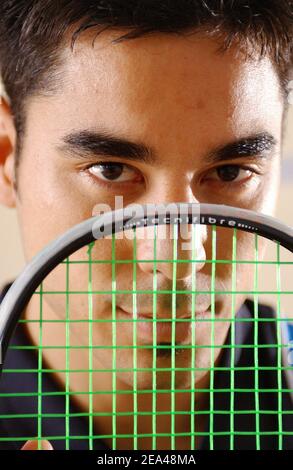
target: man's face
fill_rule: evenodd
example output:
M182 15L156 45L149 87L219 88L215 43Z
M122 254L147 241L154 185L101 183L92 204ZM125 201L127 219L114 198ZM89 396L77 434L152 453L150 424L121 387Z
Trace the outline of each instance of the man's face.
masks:
M201 202L237 206L270 214L274 211L279 175L283 105L276 73L269 59L245 61L236 47L225 54L216 54L219 44L213 40L197 36L185 38L157 35L115 45L109 43L114 34L107 33L96 40L95 47L91 48L92 36L86 34L78 41L73 54L68 46L63 52L64 64L60 71L61 83L57 94L31 98L27 104L27 124L19 170L17 206L26 257L30 259L49 242L76 224L92 216L93 208L100 202L114 208L115 196L123 196L124 205L139 203ZM211 258L211 230L201 229L199 254L203 262L196 265L197 288L208 292L196 298L196 313L201 320L196 325L196 343L199 347L213 343L221 346L225 340L231 319L245 298L240 295L235 298L235 310L231 311L231 295L220 295L215 298L216 317L228 320L217 323L213 332L210 321L211 301L210 296L212 265L203 261ZM108 293L93 295L93 319L112 319L112 266L95 264L92 268L93 290ZM85 291L84 295L72 294L69 301L70 319L88 319L88 264L70 264L70 291ZM153 151L150 159L128 154L126 145L115 146L115 151L97 150L94 133L102 133L144 145ZM137 290L148 290L153 288L153 263L138 262L136 274ZM59 294L44 297L48 315L57 319L65 319L66 296ZM116 266L116 289L131 291L133 286L133 264L125 263ZM112 324L105 322L93 324L93 345L112 346ZM174 270L171 263L157 263L157 289L172 290ZM232 291L232 265L217 265L215 290ZM237 141L270 133L276 141L275 147L264 144L235 146L231 152L216 152ZM232 233L220 229L217 244L217 259L232 259ZM66 265L49 275L44 290L63 292L66 288ZM133 312L133 295L116 295L117 319L131 319ZM191 290L192 285L192 269L189 263L182 263L177 270L177 291ZM71 324L71 344L88 345L88 325L81 322ZM117 345L133 345L133 324L121 321L117 326ZM172 318L172 294L157 294L157 317ZM151 318L153 314L153 296L149 293L137 294L137 313ZM112 351L106 348L93 350L96 368L112 368ZM176 312L178 317L191 316L192 295L177 294ZM133 242L125 239L116 242L116 259L133 260ZM237 268L237 286L249 290L253 276L249 264ZM111 259L111 241L105 240L96 243L92 253L92 259ZM137 260L153 259L153 241L145 239L137 242ZM247 258L253 242L251 235L238 234L238 258ZM133 368L133 349L119 349L117 353L117 367ZM202 370L211 366L211 348L196 349L196 363ZM173 240L158 241L157 259L172 259ZM152 345L152 330L141 323L138 327L137 345ZM138 350L138 367L153 367L153 350ZM184 345L191 343L191 324L176 332L176 343ZM176 356L176 367L191 367L190 349L183 349ZM140 372L137 379L139 387L151 387L152 378L151 372ZM65 333L59 323L58 330L47 324L46 328L64 345ZM158 343L171 343L170 330L161 328L158 332ZM157 356L157 367L171 366L171 357L168 353ZM177 387L189 385L190 373L181 372L176 381ZM120 372L117 377L124 384L132 385L132 372ZM169 375L158 373L157 386L169 386ZM85 248L73 256L72 260L87 260L87 252ZM179 248L179 258L192 256ZM200 380L205 373L199 370L195 380ZM219 348L214 351L214 359L219 352Z

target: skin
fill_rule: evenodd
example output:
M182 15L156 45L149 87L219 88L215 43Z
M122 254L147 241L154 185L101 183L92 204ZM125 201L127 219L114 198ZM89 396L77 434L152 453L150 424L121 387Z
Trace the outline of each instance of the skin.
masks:
M62 53L64 61L59 89L56 93L32 97L26 102L27 126L17 177L18 191L14 187L16 134L9 106L3 101L0 110L1 135L0 142L0 203L17 209L25 254L27 261L52 240L76 224L90 217L95 204L102 202L113 208L115 195L123 195L124 205L135 203L203 202L233 205L273 215L278 191L284 105L279 88L278 76L269 58L244 58L236 46L224 54L215 53L219 43L214 39L199 36L179 37L158 34L113 46L109 42L119 33L107 32L102 34L91 48L92 33L87 32L78 41L72 54L66 39ZM71 155L60 149L62 136L74 130L102 128L133 141L141 142L155 149L157 159L155 163L134 162L117 157L104 157ZM221 163L249 167L251 172L242 170L235 182L222 182L217 173L218 164L207 162L206 155L217 148L258 132L270 132L278 143L266 158L233 158ZM237 295L233 312L230 295L217 295L215 299L215 315L224 321L216 323L214 334L216 349L202 348L196 350L195 366L204 370L196 371L194 385L198 389L209 387L209 366L218 360L230 325L230 321L244 301L245 296ZM212 256L211 231L201 228L198 239L196 273L197 287L208 292L211 286L211 264L205 262ZM197 315L205 304L204 320L197 323L194 337L196 345L208 345L212 341L210 295L197 297ZM125 163L128 169L126 181L122 183L103 181L96 165L106 161ZM44 294L43 319L65 320L66 296ZM158 372L157 387L167 391L157 396L157 410L169 412L171 405L171 377L169 372ZM65 324L45 323L43 330L43 345L65 345ZM93 319L112 319L111 296L106 294L93 295ZM93 284L96 289L111 290L111 265L92 266ZM71 319L88 319L88 295L71 295L69 302ZM70 289L87 291L88 264L70 267ZM219 228L217 240L217 255L219 259L231 259L232 231ZM62 265L45 280L44 291L66 290L66 266ZM84 346L88 344L88 323L71 323L70 330L70 346ZM153 264L137 262L137 289L152 289ZM93 344L108 346L112 344L111 322L93 325ZM64 369L66 362L65 350L45 349L43 363L54 369ZM231 290L232 280L231 265L218 265L216 275L216 290ZM173 276L172 264L157 263L158 289L171 289ZM192 288L192 264L182 263L177 270L177 289L187 290ZM132 265L122 264L116 268L117 289L132 289ZM112 369L112 355L110 349L95 349L93 353L93 369ZM243 233L238 236L237 250L239 259L253 256L253 237ZM247 265L237 267L237 288L252 289L253 268ZM92 374L93 390L112 390L112 372L101 372ZM70 350L70 363L76 369L89 369L88 350ZM117 345L132 345L132 323L117 323ZM172 295L158 294L157 311L162 318L172 318ZM72 391L87 391L89 386L87 373L70 373L70 387ZM92 252L92 259L111 259L111 241L105 240L96 244ZM133 241L124 239L117 242L116 255L118 259L133 259ZM146 238L137 241L137 256L139 260L153 258L153 242ZM112 395L93 395L94 411L112 411ZM181 317L191 312L191 294L178 294L176 314ZM96 433L112 435L112 417L95 417L94 422ZM172 259L173 240L166 239L157 243L157 259ZM133 368L133 353L129 348L117 351L117 367ZM133 373L118 371L116 387L120 390L131 390L133 386ZM118 311L118 318L132 318L132 295L117 295L117 306L129 311L128 316ZM137 387L141 390L152 390L152 372L137 372ZM117 411L133 411L133 395L119 394L117 398ZM152 367L152 350L140 349L137 354L137 367ZM152 296L148 294L137 295L138 312L152 312ZM191 393L176 394L176 410L189 411L191 406ZM191 375L189 371L176 373L176 389L191 388ZM35 295L24 314L27 319L39 319L39 298ZM190 349L181 349L176 357L176 367L191 367ZM152 411L152 394L138 394L138 411ZM170 433L171 418L169 414L157 417L157 433ZM133 417L117 417L117 432L132 431ZM190 419L183 414L176 417L176 432L190 432ZM138 431L152 434L152 416L138 417ZM208 393L196 393L196 409L201 410L207 406ZM27 325L28 333L35 344L39 342L38 325L32 323ZM85 410L89 408L87 395L76 395L74 399L77 406ZM171 367L171 354L157 357L157 367ZM176 449L190 449L190 437L176 438ZM178 239L178 258L190 259L192 253L183 249L182 240ZM117 448L132 449L133 439L117 439ZM157 449L170 449L170 438L158 437ZM139 438L139 449L152 449L151 438ZM191 344L191 322L185 335L179 339L182 345ZM73 255L72 260L88 260L87 249ZM138 345L153 344L140 329ZM196 431L204 430L205 424L200 414L196 421ZM57 381L64 386L65 376L62 372L54 374ZM260 244L260 258L266 246ZM113 440L109 438L104 440L110 447Z

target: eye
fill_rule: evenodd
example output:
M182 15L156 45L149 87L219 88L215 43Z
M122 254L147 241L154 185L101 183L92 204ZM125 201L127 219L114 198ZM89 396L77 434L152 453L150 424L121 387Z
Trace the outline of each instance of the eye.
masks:
M215 170L209 174L208 179L215 181L217 180L223 182L238 182L243 181L249 179L253 173L257 173L253 169L245 167L234 165L224 165L226 166L219 167Z
M100 163L92 166L87 170L95 177L107 182L114 182L121 183L134 181L134 182L138 181L139 177L139 172L133 168L121 163L117 162L109 162L105 163Z

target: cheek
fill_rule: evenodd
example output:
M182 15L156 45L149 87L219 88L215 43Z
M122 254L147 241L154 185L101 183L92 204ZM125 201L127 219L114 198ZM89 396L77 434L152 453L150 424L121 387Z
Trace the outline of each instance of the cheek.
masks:
M45 165L41 164L40 159L37 158L33 165L27 157L22 163L19 176L20 185L17 206L25 253L27 259L31 259L34 255L42 249L49 243L75 225L92 216L92 210L94 203L89 199L88 194L83 194L80 190L78 183L69 171L59 169L58 166L54 167L53 163ZM47 155L48 160L53 159L53 156Z
M230 318L236 313L250 292L254 292L257 280L260 275L260 267L257 261L262 261L264 257L267 244L267 241L261 237L242 231L222 228L218 228L216 232L217 236L216 243L216 251L214 259L216 259L215 268L215 280L216 290L219 294L216 299L220 303L221 317ZM212 264L208 263L204 268L212 280ZM213 260L211 249L209 247L208 259Z
M130 263L117 263L115 266L115 275L113 275L112 262L112 240L106 239L96 241L94 246L90 252L88 245L74 253L55 268L44 280L42 286L44 294L43 299L45 303L59 320L64 320L69 313L71 318L79 320L87 320L89 317L89 306L92 305L92 313L94 319L111 317L112 313L112 297L113 279L117 282L116 289L131 289L132 283L132 267ZM120 241L116 241L115 258L120 261L131 259L132 254L130 242Z
M264 183L263 188L263 202L260 211L266 214L271 216L275 216L276 208L280 186L280 163L275 164L273 169L267 177Z

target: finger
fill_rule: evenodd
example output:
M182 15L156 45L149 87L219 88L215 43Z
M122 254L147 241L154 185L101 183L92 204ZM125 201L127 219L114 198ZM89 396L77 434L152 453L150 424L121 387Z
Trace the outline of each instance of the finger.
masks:
M23 446L21 450L39 450L38 442L39 441L27 441L25 445ZM45 441L41 441L41 448L40 450L53 450L53 448L49 441L43 440Z

